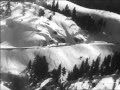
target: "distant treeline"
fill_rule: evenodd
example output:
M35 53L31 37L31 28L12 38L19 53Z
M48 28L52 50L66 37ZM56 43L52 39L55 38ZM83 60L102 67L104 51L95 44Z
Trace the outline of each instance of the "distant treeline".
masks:
M120 15L120 0L67 0L70 1L81 6L88 7L89 8L98 9L110 11L117 13L119 13Z

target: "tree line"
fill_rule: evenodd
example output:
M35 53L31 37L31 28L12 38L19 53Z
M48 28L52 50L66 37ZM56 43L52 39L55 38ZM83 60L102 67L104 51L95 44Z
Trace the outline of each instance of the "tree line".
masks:
M101 76L114 75L112 74L120 75L120 53L118 52L117 52L113 55L109 55L105 57L103 61L101 61L101 56L98 56L96 60L92 60L92 64L89 64L89 59L83 60L79 68L78 67L76 64L73 69L73 70L68 72L67 80L68 82L71 81L78 80L79 78L92 80L96 77ZM30 61L26 70L28 76L26 76L30 78L28 79L29 83L33 83L31 85L32 87L36 85L38 83L43 79L51 77L54 80L53 83L56 87L57 86L61 87L61 90L64 90L65 87L64 86L62 82L61 84L60 78L62 74L63 76L67 74L67 72L66 68L61 66L61 64L57 67L59 68L54 69L50 72L48 72L48 64L46 60L45 56L41 57L37 55L35 58L34 62L32 63L30 62L32 61Z
M113 56L111 55L107 55L109 56L105 57L101 65L100 61L101 61L100 57L99 55L97 59L92 61L92 65L89 65L88 61L89 59L84 60L86 61L82 61L82 63L79 69L76 65L75 65L73 69L73 71L69 72L68 77L67 81L68 80L69 81L76 80L80 78L87 78L91 80L95 78L93 77L102 76L110 75L114 74L119 75L120 73L120 53L116 52Z
M41 57L42 56L37 55L32 63L30 60L27 67L22 73L22 75L16 76L18 75L13 75L10 73L8 73L7 78L8 78L7 81L8 83L4 84L8 87L13 90L33 90L37 87L38 83L40 83L46 79L47 78L52 78L53 80L51 84L49 85L56 87L60 87L60 90L65 90L65 85L62 84L60 80L61 75L66 75L67 71L65 67L62 67L61 63L58 67L59 68L53 69L53 70L49 72L48 69L48 64L45 56ZM120 75L120 53L118 52L117 51L114 55L110 55L106 56L102 62L101 64L101 59L99 55L97 58L97 59L92 61L92 64L89 64L89 60L88 58L82 62L79 68L78 67L76 64L73 69L73 70L68 72L67 81L67 82L74 81L80 79L80 78L84 80L85 79L93 80L95 77L111 75L115 74L116 75Z

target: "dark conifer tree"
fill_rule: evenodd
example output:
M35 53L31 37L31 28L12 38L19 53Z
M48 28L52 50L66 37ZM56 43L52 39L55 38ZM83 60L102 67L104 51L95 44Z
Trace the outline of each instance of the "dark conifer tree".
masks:
M53 12L54 10L55 12L55 0L53 0L51 8Z
M83 77L84 75L85 69L85 65L84 61L82 61L79 71L79 77Z
M55 7L55 11L58 12L59 10L59 4L58 1Z
M79 70L76 64L73 69L73 80L77 80L79 77Z
M108 55L104 60L104 65L105 69L104 67L104 73L105 75L109 75L112 74L110 68L111 59L111 55Z
M95 71L95 61L93 60L91 67L90 66L89 77L90 79L94 79L93 78Z
M99 70L100 72L99 72L102 77L104 75L105 69L104 69L105 67L104 67L104 63L103 63L104 61L102 62L102 64L100 65L100 70ZM106 58L106 57L105 57ZM105 59L104 60L105 60Z
M71 13L68 5L66 5L65 9L63 11L64 15L69 16L71 16Z
M59 79L61 75L61 63L58 68L59 69L54 69L51 73L52 75L53 80L54 79L56 84L59 84Z
M72 76L73 72L69 72L67 77L67 81L71 81L73 79L70 77L74 76L73 75Z
M77 66L75 65L73 69L73 71L69 72L67 80L69 81L76 80L78 79L80 75L79 74L79 70Z
M113 56L112 58L111 65L111 71L115 73L117 71L115 70L120 70L120 53L116 52Z
M94 75L98 75L99 73L100 60L100 56L98 56L95 62L94 70L95 68L94 72Z
M89 76L89 72L90 68L88 61L90 59L87 58L84 64L84 77L88 77Z
M76 20L76 8L74 7L72 14L72 18L75 22Z
M38 55L37 55L34 60L33 65L32 63L32 68L30 74L30 82L32 82L34 87L35 84L36 86L36 83L47 77L49 75L48 70L48 64L46 60L45 56L41 57Z

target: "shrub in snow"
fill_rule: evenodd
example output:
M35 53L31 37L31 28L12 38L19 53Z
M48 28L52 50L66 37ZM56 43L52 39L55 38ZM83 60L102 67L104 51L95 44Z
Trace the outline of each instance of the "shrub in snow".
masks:
M39 16L44 16L45 13L43 9L39 9L38 16L41 17Z

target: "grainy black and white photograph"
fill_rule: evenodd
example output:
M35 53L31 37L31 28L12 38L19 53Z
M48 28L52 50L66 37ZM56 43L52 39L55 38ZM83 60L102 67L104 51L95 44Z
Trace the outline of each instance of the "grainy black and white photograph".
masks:
M120 90L120 0L1 0L0 3L0 90Z

